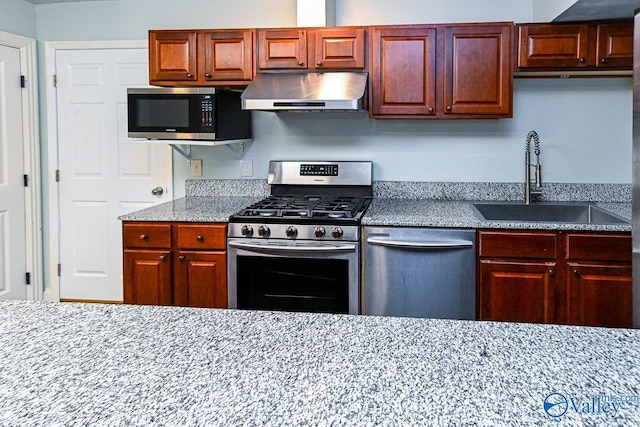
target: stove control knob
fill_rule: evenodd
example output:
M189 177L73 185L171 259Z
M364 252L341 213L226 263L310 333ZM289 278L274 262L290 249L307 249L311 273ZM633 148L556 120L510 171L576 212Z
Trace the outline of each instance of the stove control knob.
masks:
M288 226L287 228L286 226L285 232L286 236L292 238L296 236L297 234L297 229L293 226Z
M314 233L316 238L320 238L325 236L326 232L325 228L323 227L315 227Z
M339 238L343 236L343 231L341 227L334 227L332 231L332 237L337 238Z
M241 233L244 237L245 236L249 237L253 235L253 228L249 225L243 225L241 229Z
M262 225L258 227L258 234L261 236L266 238L267 237L270 235L270 231L269 227L265 225Z

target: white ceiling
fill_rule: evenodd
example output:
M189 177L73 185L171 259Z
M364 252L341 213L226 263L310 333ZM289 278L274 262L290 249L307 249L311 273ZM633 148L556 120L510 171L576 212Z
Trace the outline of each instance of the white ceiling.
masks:
M47 4L58 3L71 2L92 1L99 1L97 0L25 0L33 4Z

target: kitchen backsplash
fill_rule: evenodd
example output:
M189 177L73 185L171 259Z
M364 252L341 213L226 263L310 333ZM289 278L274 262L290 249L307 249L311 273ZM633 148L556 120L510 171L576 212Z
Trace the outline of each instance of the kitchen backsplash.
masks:
M523 183L486 183L464 182L424 182L402 181L375 181L374 186L374 197L381 198L455 200L523 200ZM632 202L632 188L631 184L544 183L542 201L625 202ZM267 180L257 179L191 179L185 181L185 195L191 197L214 196L265 197L271 192Z

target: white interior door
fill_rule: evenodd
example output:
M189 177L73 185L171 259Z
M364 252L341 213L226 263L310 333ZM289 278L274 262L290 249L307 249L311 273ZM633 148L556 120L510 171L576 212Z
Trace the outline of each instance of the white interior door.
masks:
M23 179L24 169L20 73L20 53L18 49L0 45L0 299L26 299L27 293L25 276L26 271L25 189Z
M148 62L146 49L89 49L85 50L56 50L58 134L60 244L60 300L123 301L121 224L117 219L119 215L170 200L172 195L172 178L171 147L161 144L127 143L126 87L148 87ZM161 196L154 196L150 191L159 186L164 190Z

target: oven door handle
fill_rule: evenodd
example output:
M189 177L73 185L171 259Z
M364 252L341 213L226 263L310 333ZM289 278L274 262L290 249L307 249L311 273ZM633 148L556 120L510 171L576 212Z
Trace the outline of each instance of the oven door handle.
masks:
M423 249L427 250L430 249L434 250L439 249L461 249L473 247L473 242L466 240L450 240L418 241L396 240L371 237L367 239L367 243L387 247L414 249Z
M319 253L344 252L355 252L357 248L355 244L343 244L332 246L270 246L236 241L232 241L228 243L230 247L249 250L257 252L274 253L285 253L283 252L294 253L308 252Z

